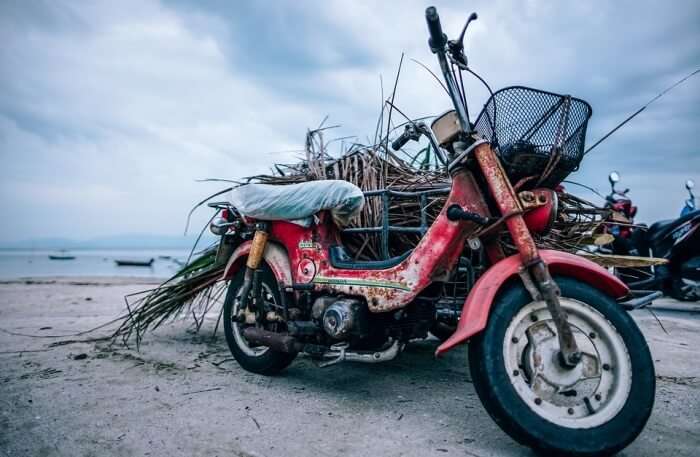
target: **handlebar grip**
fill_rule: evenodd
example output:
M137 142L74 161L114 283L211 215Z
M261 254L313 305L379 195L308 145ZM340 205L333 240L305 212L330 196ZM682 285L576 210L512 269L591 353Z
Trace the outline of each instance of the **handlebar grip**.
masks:
M392 142L392 146L393 150L397 151L400 149L411 139L407 132L405 132L402 134Z
M429 45L433 53L443 50L447 42L447 36L443 33L440 21L439 16L435 7L431 6L426 9L426 20L430 34Z

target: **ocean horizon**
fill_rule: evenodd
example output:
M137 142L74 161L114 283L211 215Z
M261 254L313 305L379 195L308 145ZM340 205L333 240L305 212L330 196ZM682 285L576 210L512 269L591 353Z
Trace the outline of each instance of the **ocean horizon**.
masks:
M32 277L75 276L124 276L158 278L168 278L177 272L186 261L190 253L190 249L176 248L141 249L105 248L78 248L66 250L46 249L0 248L0 279L5 280ZM148 267L132 266L118 266L116 260L148 261L153 258L153 264ZM63 255L75 257L69 260L53 260L48 257L52 256Z

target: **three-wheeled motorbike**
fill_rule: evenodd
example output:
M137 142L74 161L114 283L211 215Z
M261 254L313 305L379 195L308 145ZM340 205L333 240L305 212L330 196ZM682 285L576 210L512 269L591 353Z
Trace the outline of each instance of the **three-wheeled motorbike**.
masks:
M245 185L233 191L232 204L212 226L233 249L223 278L229 282L223 321L228 346L241 367L252 372L271 375L285 369L299 353L312 357L321 367L345 361L376 363L394 359L411 339L425 338L437 318L436 305L458 266L465 244L482 246L489 265L466 295L455 332L436 348L437 357L468 341L468 361L475 388L484 406L496 423L519 443L550 453L587 456L612 454L628 445L641 432L652 410L655 392L655 371L645 339L631 317L617 304L629 294L628 286L602 268L580 256L537 248L532 234L546 232L557 210L555 187L580 164L591 107L578 98L522 87L505 88L493 94L474 123L470 122L466 98L456 76L469 68L462 41L472 14L457 41L446 39L435 7L426 9L430 48L437 57L454 109L435 119L430 128L416 123L394 142L394 148L425 134L445 161L452 183L444 207L413 250L394 258L372 261L355 261L343 248L339 228L364 202L360 190L344 181L321 181L283 186Z

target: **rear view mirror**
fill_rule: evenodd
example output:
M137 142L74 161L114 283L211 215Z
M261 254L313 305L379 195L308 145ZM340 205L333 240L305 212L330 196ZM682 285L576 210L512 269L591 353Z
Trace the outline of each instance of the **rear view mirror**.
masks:
M613 187L615 183L619 182L620 178L619 173L615 171L612 171L609 175L609 180L612 186L613 184Z
M694 181L692 179L690 179L685 182L686 189L690 190L694 188Z

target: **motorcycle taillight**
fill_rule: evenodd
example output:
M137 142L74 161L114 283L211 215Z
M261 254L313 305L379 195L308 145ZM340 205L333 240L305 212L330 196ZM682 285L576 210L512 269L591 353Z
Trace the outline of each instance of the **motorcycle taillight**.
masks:
M228 209L223 209L220 214L220 217L229 222L232 222L234 218L232 212Z

